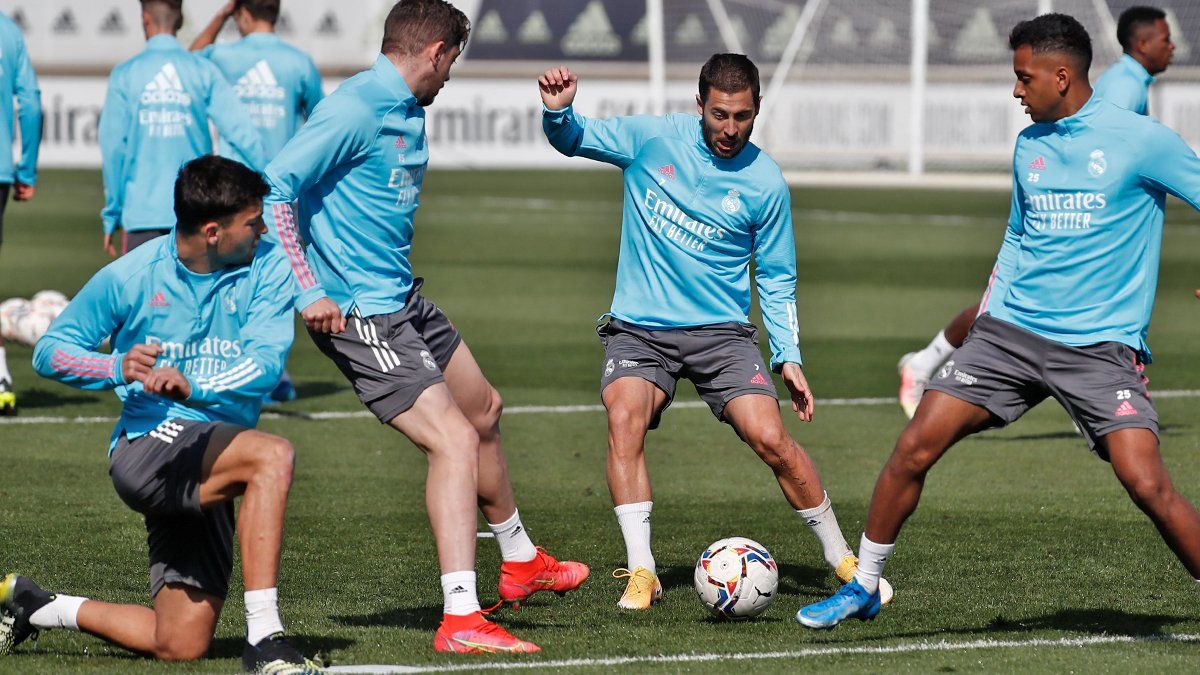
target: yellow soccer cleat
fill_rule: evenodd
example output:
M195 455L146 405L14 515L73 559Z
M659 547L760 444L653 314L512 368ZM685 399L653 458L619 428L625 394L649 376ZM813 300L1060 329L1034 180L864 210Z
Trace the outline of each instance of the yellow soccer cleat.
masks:
M661 600L663 593L661 583L655 574L646 568L639 566L632 571L624 568L613 571L613 578L628 578L627 586L617 606L625 609L640 610L648 609L653 603Z
M858 558L852 554L847 554L840 562L835 570L835 574L843 584L848 583L853 580L857 571L858 563ZM894 590L888 581L880 576L878 589L879 591L881 604L885 605L891 602L894 596Z
M12 388L12 381L6 378L0 378L0 416L12 416L16 415L17 407L16 395Z

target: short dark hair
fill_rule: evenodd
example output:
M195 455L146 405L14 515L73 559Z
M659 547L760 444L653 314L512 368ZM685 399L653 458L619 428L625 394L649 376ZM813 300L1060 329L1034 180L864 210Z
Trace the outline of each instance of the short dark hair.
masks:
M149 14L154 24L162 28L167 28L177 31L182 25L182 0L140 0L143 11Z
M433 42L444 41L448 49L457 46L460 50L464 48L471 29L470 21L463 12L444 0L400 0L391 9L385 21L381 52L391 54L414 55Z
M277 22L280 11L280 0L235 0L235 11L239 9L245 9L253 18L273 24Z
M174 207L178 230L185 235L195 234L203 224L214 221L225 224L236 214L262 200L269 192L268 186L259 174L242 163L215 155L206 155L188 162L179 172L174 188Z
M757 109L760 96L760 81L758 69L748 57L741 54L720 53L712 55L701 69L699 80L699 95L702 103L706 101L712 88L725 93L735 93L750 88Z
M1068 15L1057 13L1049 13L1019 23L1012 29L1009 39L1010 48L1015 51L1021 46L1029 45L1035 54L1051 52L1060 52L1075 58L1082 72L1087 74L1092 58L1092 49L1090 37L1084 27L1074 18Z
M1165 20L1166 16L1165 12L1157 8L1148 6L1133 6L1122 12L1118 20L1117 31L1117 38L1124 52L1128 52L1131 48L1134 35L1140 28L1154 24L1158 20Z

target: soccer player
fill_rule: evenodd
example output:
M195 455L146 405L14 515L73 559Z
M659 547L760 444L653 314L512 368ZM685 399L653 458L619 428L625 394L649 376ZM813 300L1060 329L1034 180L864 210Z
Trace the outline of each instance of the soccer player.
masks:
M236 159L259 171L265 164L261 142L243 106L214 63L184 50L175 36L182 21L182 0L141 0L143 28L148 42L145 50L112 70L99 128L106 202L102 213L104 250L114 257L118 254L114 234L119 227L123 232L121 254L170 231L174 220L171 199L171 184L183 163L212 151L209 120L235 151Z
M744 55L716 54L700 69L697 115L631 116L600 120L582 116L571 107L579 86L577 76L565 67L551 68L538 79L544 109L543 128L552 146L563 154L608 162L623 170L625 190L621 245L611 319L597 329L605 354L600 388L610 427L606 477L627 551L627 567L613 574L629 580L617 605L627 609L646 610L663 595L650 545L651 487L644 456L644 439L672 401L679 378L691 380L718 420L728 423L771 469L788 501L821 542L826 561L844 581L851 579L857 563L841 532L815 466L785 429L774 385L759 350L757 329L749 322L751 259L757 264L756 281L771 348L771 369L781 374L799 420L812 420L815 399L802 371L795 298L796 266L789 190L776 163L749 140L760 105L758 68Z
M233 557L234 498L243 496L236 526L241 545L247 627L243 664L249 670L277 673L308 673L310 666L285 639L277 608L277 581L285 510L295 457L288 440L255 430L263 393L275 384L293 339L293 318L287 299L293 292L289 263L278 247L263 240L262 201L268 190L258 173L232 160L209 155L186 164L174 187L175 230L106 266L87 283L35 347L34 366L41 375L85 390L115 389L124 407L109 444L110 474L120 499L146 518L153 606L118 605L45 591L24 577L10 573L0 586L0 605L12 617L11 644L18 644L40 630L62 628L90 633L127 649L163 660L195 660L207 653L227 592ZM97 352L97 346L111 335L112 354Z
M1170 63L1174 49L1164 11L1152 7L1136 6L1123 11L1118 20L1117 37L1125 53L1099 78L1094 88L1095 95L1111 103L1143 115L1148 114L1148 90L1156 75L1164 71ZM978 303L963 310L922 350L905 354L898 364L901 382L898 397L902 410L911 419L931 376L953 351L962 345L980 310ZM1040 166L1036 158L1029 168L1037 172Z
M7 15L0 13L0 245L3 240L3 222L4 210L10 190L15 201L28 201L34 197L35 191L37 158L42 134L42 106L37 80L27 53L21 30ZM11 375L8 369L3 339L0 337L0 416L11 416L17 413L17 402ZM22 149L19 163L14 167L13 160L14 98L17 102Z
M299 289L297 304L312 339L352 383L361 401L381 421L407 436L428 458L426 502L440 562L445 614L433 640L437 652L535 652L538 646L516 638L483 617L477 597L475 568L476 508L482 510L501 548L500 598L518 604L540 589L564 592L577 588L589 574L585 564L558 561L533 545L517 511L499 437L501 398L485 377L455 327L436 305L421 295L422 278L414 278L409 260L418 197L428 161L424 111L444 85L471 29L465 15L444 0L401 0L392 7L385 22L381 53L371 68L349 79L319 105L311 118L268 167L267 220L289 254ZM299 245L297 225L308 245Z
M267 161L272 160L311 114L316 105L323 97L320 74L312 60L306 53L282 41L274 31L280 10L280 0L232 0L219 11L208 25L195 39L190 47L212 61L234 87L234 91L247 109L260 136ZM231 43L213 44L222 27L231 17L243 38ZM220 146L221 155L232 156L232 150L223 139Z
M191 50L199 52L216 64L229 82L234 83L234 91L246 107L259 134L267 160L272 159L300 127L323 97L320 74L311 58L302 51L281 41L274 31L280 10L280 0L232 0L223 7L192 43ZM280 403L296 399L296 390L286 369L278 385L268 394L265 403ZM231 17L243 38L233 43L213 45L218 33ZM219 146L222 156L237 157L225 139L221 139Z
M950 447L966 435L1012 422L1048 396L1059 401L1082 430L1091 449L1108 462L1136 505L1147 514L1184 567L1200 584L1200 515L1174 487L1159 453L1158 416L1136 366L1151 359L1146 338L1157 282L1165 199L1168 192L1200 210L1200 160L1179 136L1152 119L1110 103L1094 94L1087 77L1092 54L1088 33L1073 17L1049 13L1018 24L1009 35L1017 81L1013 91L1034 123L1018 135L1013 159L1014 185L1009 223L980 315L967 339L935 377L877 480L860 549L859 573L832 597L799 610L796 620L808 627L829 628L848 618L871 619L879 610L878 580L903 523L916 508L927 472Z

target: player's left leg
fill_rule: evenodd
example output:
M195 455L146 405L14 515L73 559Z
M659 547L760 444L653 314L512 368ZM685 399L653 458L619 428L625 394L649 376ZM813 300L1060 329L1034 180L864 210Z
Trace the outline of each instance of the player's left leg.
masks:
M1194 579L1200 582L1200 517L1192 504L1176 490L1161 457L1158 438L1151 430L1143 428L1125 428L1111 432L1101 439L1116 475L1134 502L1152 521L1165 541Z
M0 416L11 416L17 413L17 401L11 374L8 368L3 338L0 336ZM9 191L11 187L11 183L0 183L0 246L2 246L3 238L4 211L7 203Z
M534 546L521 520L516 505L501 441L500 424L503 402L498 392L487 380L467 345L459 339L443 372L446 383L455 402L476 431L479 439L478 504L499 544L503 560L498 591L503 601L517 605L537 591L550 590L561 594L578 588L588 577L589 568L582 563L556 560L542 549ZM426 341L436 350L437 339L431 340L427 330Z

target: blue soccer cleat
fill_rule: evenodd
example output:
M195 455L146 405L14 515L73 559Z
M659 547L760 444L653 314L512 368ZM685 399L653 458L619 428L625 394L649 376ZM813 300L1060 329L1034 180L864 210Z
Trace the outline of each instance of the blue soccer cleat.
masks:
M880 592L869 593L854 579L840 588L837 593L825 600L804 607L796 613L796 621L809 628L830 629L849 618L871 620L877 615L881 607Z

